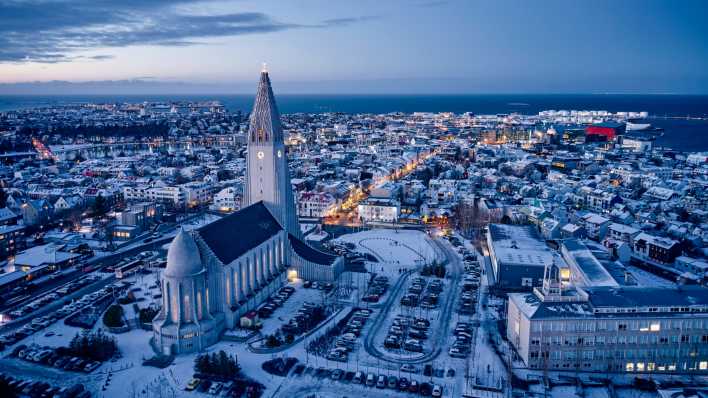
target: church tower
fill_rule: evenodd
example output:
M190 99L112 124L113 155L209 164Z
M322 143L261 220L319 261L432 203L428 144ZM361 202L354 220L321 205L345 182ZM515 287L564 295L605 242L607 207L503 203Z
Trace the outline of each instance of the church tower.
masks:
M268 73L264 65L260 78L253 110L250 116L248 135L248 149L246 175L246 187L243 207L262 201L285 230L297 237L301 236L287 164L283 134L280 122L280 117L274 97Z

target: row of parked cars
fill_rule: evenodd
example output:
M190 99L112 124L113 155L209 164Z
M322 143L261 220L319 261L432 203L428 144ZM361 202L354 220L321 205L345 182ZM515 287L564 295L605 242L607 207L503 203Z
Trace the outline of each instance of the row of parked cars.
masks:
M460 300L459 300L457 309L459 314L464 315L473 315L476 311L480 281L480 273L478 265L477 266L476 262L472 265L467 265L461 284Z
M403 349L410 352L423 352L423 341L428 338L428 332L430 325L430 321L424 318L417 318L409 315L399 314L394 318L393 322L388 331L387 337L384 341L384 348L389 349Z
M469 356L473 340L473 325L469 322L458 321L454 330L455 340L448 352L451 357L456 358L465 358Z
M17 396L23 396L45 398L87 398L91 396L90 392L85 391L83 385L78 384L68 387L62 387L54 386L46 382L38 380L24 379L17 378L0 372L0 381L7 386L9 390L5 392Z
M308 281L304 281L303 283L303 287L307 289L316 289L325 291L327 293L331 292L334 288L334 284L332 283L326 282Z
M119 282L103 288L95 292L82 297L81 299L65 305L60 309L43 316L35 318L32 321L15 331L0 335L0 347L13 344L47 327L56 321L87 307L111 295L114 290L124 288L124 282Z
M21 307L10 312L9 315L14 318L18 318L31 313L44 306L85 286L101 279L100 275L89 275L67 284L51 292L44 295Z
M217 395L222 394L222 396L228 396L233 388L234 384L234 381L224 382L213 382L207 379L192 378L185 387L185 391L196 391L213 395Z
M57 352L56 348L37 345L26 346L20 345L14 349L12 355L18 358L26 361L69 371L75 371L89 373L101 366L101 362L67 355L62 355Z
M365 294L362 298L362 301L375 303L379 301L381 297L385 294L388 289L389 285L389 279L387 276L379 275L380 276L373 275L372 279Z
M435 279L428 283L421 276L413 279L406 294L402 297L400 302L402 306L415 307L419 305L421 308L428 309L433 309L438 306L439 298L443 290L443 282L439 279Z
M372 310L368 309L358 309L351 316L344 327L340 336L335 339L334 347L331 347L326 356L327 359L340 362L346 362L348 358L349 353L353 351L356 347L357 341L361 334L362 330L372 314Z
M404 377L397 377L393 375L386 375L360 371L354 372L337 369L330 370L322 367L318 368L305 367L305 365L297 365L292 373L296 376L309 375L313 377L322 379L327 378L334 381L350 384L357 384L369 387L374 387L380 389L387 389L425 396L441 397L443 393L442 386L432 383L422 382Z
M273 294L264 304L259 307L257 311L260 318L269 318L277 308L279 308L291 297L295 290L292 286L285 286L280 288L278 292Z
M319 305L305 301L302 306L288 322L281 327L281 332L295 336L304 333L321 320L314 319L314 314L316 310L324 311Z

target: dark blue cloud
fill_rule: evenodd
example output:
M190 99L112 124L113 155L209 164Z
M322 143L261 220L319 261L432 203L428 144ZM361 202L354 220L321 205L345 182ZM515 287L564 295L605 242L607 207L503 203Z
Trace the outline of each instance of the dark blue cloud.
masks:
M372 15L370 16L347 17L328 19L323 21L322 25L318 25L314 27L329 27L344 26L356 23L369 21L374 20L381 18L382 17Z
M279 22L262 13L250 12L210 15L187 15L177 11L177 6L194 3L200 1L172 0L127 0L118 1L96 0L49 0L29 2L8 0L0 3L0 62L44 62L49 63L69 61L75 59L72 52L102 47L122 47L134 45L185 46L197 44L199 38L230 36L274 32L306 26L298 24ZM370 17L334 19L321 25L306 27L323 27L348 24L364 20ZM109 56L99 55L92 59L104 59Z

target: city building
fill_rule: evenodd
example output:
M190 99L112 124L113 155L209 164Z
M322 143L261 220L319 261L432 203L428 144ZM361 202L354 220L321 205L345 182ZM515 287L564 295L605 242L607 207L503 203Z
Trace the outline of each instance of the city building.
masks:
M534 286L540 286L543 280L544 270L546 266L562 260L548 248L534 226L525 226L498 224L490 224L486 236L488 246L490 250L490 258L495 281L497 286L504 289L530 289Z
M550 266L546 269L543 286L535 288L531 293L509 293L506 336L529 369L602 372L673 373L708 373L708 290L702 287L692 286L673 288L634 286L613 287L607 286L579 288L571 284L570 270Z

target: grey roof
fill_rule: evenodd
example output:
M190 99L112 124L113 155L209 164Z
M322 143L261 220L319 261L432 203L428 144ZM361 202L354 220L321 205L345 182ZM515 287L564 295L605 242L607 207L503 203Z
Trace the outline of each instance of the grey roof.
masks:
M283 142L283 136L280 121L280 115L276 105L268 73L264 70L261 74L253 109L250 118L248 137L250 141L261 141L259 137L259 132L262 132L266 135L261 139L268 142ZM272 133L272 137L267 135Z
M17 281L18 280L24 278L29 274L23 271L18 270L16 271L3 274L0 275L0 287Z
M338 257L334 255L322 252L313 248L300 240L291 234L289 234L291 245L296 254L302 258L317 264L328 265L334 264Z
M11 210L6 207L2 208L0 208L0 221L3 221L12 219L18 217L18 216L11 211Z
M630 287L598 287L585 289L589 294L589 299L593 307L647 307L651 306L662 307L670 307L675 306L687 307L697 305L708 306L708 289L700 286L683 286L679 288L645 287L643 286L634 286Z
M283 229L267 208L262 202L257 202L232 214L198 229L199 235L206 244L223 264L228 264L251 249L256 247L278 233Z
M563 244L571 257L578 266L590 285L595 286L601 285L606 286L616 286L617 282L603 266L584 243L575 239L563 240Z

